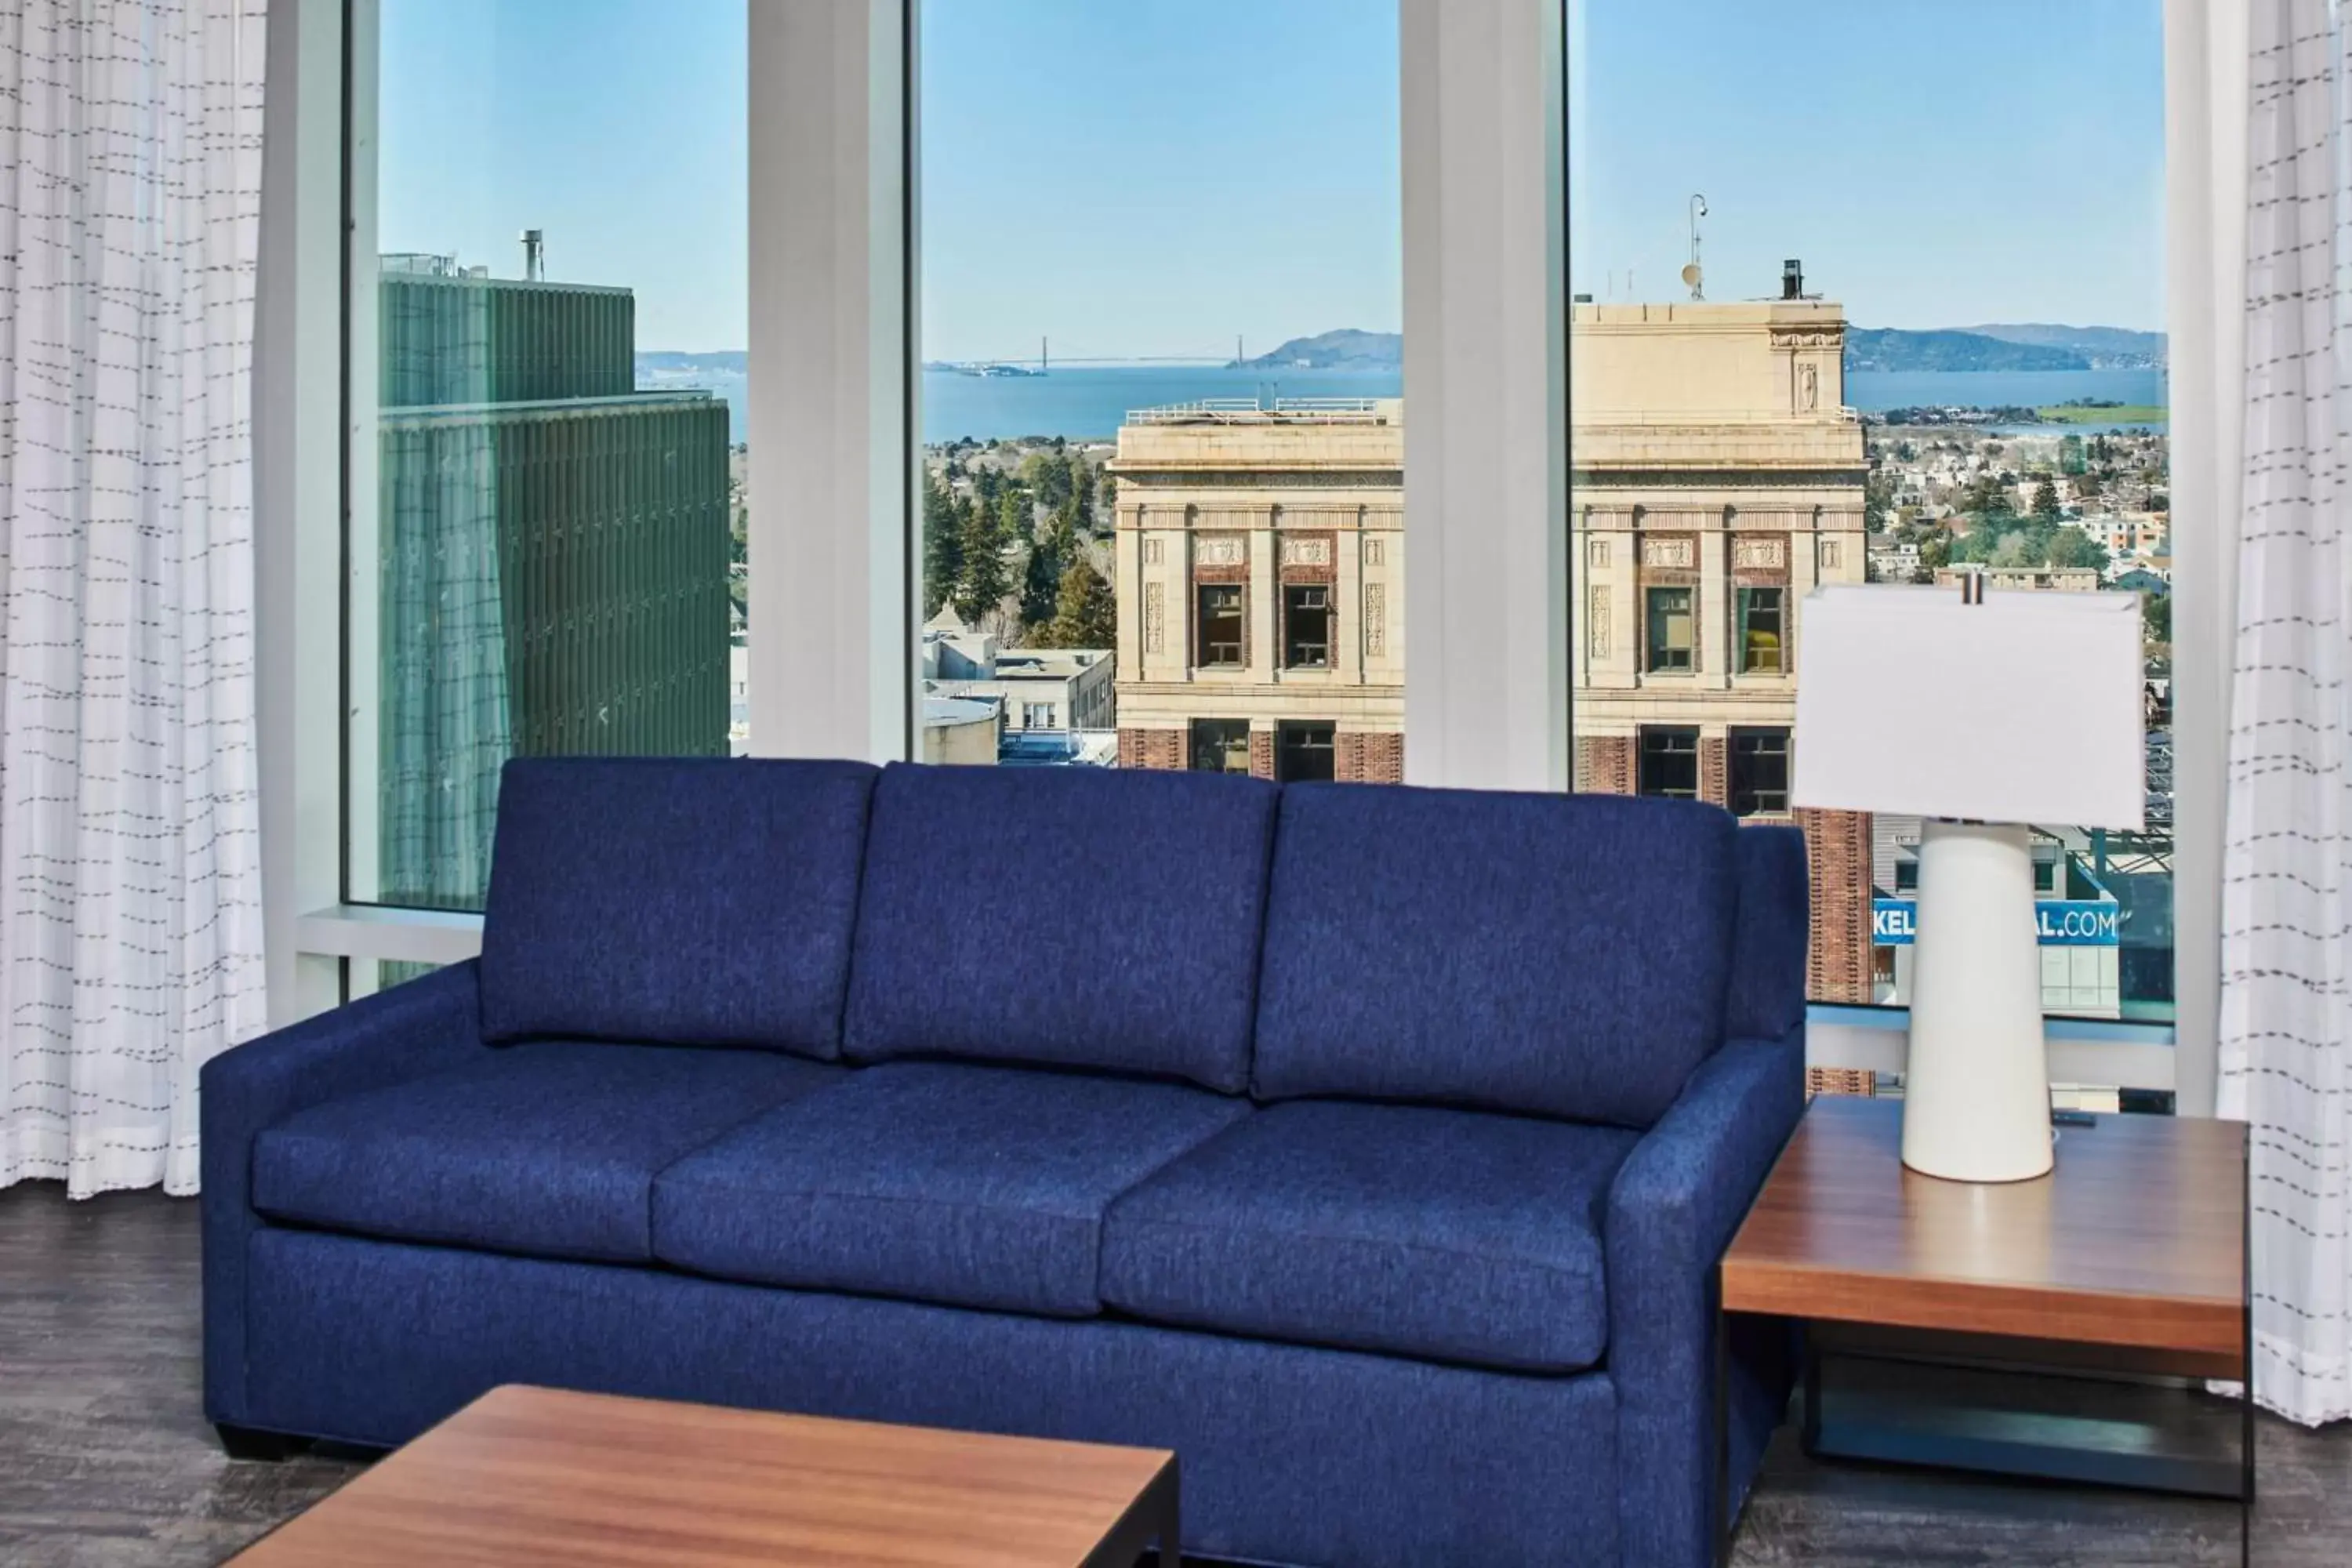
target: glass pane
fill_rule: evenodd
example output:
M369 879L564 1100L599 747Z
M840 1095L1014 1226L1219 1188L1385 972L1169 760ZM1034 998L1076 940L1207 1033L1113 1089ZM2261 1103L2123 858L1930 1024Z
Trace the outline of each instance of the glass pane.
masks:
M2098 1018L2172 1018L2169 536L2164 320L2164 68L2160 0L2107 0L2057 7L2001 0L1970 5L1749 5L1741 0L1569 0L1571 724L1576 788L1679 791L1767 819L1785 812L1787 759L1740 742L1788 731L1803 672L1803 597L1818 583L1956 583L1960 570L1984 570L1997 591L2138 593L2147 604L2147 831L2129 835L2037 824L2048 1011ZM1811 972L1819 1002L1901 1004L1907 999L1917 819L1800 811L1813 868ZM1939 103L1934 136L1890 135L1916 118L1916 75L1887 62L1921 60L1981 89ZM1666 726L1695 738L1694 765L1649 743ZM1966 672L1919 671L1921 701ZM1836 82L1836 90L1759 92L1757 83Z
M725 755L749 743L742 630L746 560L740 395L745 374L744 0L604 0L589 26L566 0L354 0L348 322L350 594L347 624L347 896L359 901L478 909L485 890L500 767L510 755L597 754ZM657 135L640 109L663 105Z
M1399 50L1397 7L1347 0L944 1L919 5L921 237L920 689L926 755L951 711L1020 713L1045 687L1076 728L1055 744L1008 726L997 759L1398 780L1402 767L1404 614ZM1060 695L1084 670L1104 691L1091 710Z

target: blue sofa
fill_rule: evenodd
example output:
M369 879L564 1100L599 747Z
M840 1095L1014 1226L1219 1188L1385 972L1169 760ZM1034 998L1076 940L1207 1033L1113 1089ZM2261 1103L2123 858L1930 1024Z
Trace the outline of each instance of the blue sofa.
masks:
M1786 1332L1745 1320L1728 1342L1729 1474L1718 1476L1712 1268L1801 1113L1806 879L1800 836L1682 802L1260 782L1200 774L745 761L518 761L506 771L481 955L225 1053L202 1074L206 1405L235 1452L289 1436L397 1446L497 1384L523 1382L740 1405L1172 1447L1182 1457L1187 1551L1235 1561L1365 1568L1576 1563L1699 1568L1712 1554L1710 1489L1736 1508L1788 1396Z

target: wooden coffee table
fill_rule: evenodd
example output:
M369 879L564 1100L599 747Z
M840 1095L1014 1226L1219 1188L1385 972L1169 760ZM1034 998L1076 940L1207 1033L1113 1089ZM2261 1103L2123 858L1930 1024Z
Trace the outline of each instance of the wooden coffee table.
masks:
M369 1568L422 1564L577 1568L792 1564L793 1568L1130 1568L1156 1539L1161 1568L1177 1568L1179 1532L1178 1460L1171 1452L806 1417L522 1387L500 1387L398 1451L232 1560L240 1568Z
M2255 1481L2252 1405L2243 1391L2252 1345L2247 1259L2245 1127L2234 1122L2148 1115L2103 1115L2060 1126L2055 1169L2042 1178L2011 1184L1963 1184L1920 1174L1900 1164L1901 1102L1826 1095L1813 1100L1718 1266L1721 1310L1791 1317L1805 1325L1803 1436L1807 1452L2221 1497L2241 1502L2242 1548ZM2042 1390L2040 1409L1925 1411L1901 1389L1856 1396L1863 1418L1825 1422L1822 1382L1822 1354L1888 1363L2058 1373L2020 1383ZM2239 1381L2235 1452L2182 1446L2156 1418L2178 1414L2179 1386L2148 1386L2147 1378ZM2069 1406L2083 1377L2140 1376L2130 1420L2084 1420ZM1727 1414L1717 1400L1718 1454L1727 1443Z

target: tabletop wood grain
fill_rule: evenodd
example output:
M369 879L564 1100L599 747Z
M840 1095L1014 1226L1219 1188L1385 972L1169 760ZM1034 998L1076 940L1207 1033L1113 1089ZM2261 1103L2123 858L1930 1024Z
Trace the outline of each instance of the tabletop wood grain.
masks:
M2102 1115L2094 1126L2062 1128L2054 1171L2031 1182L1983 1184L1946 1181L1902 1167L1898 1101L1826 1096L1814 1100L1722 1261L1725 1309L1830 1321L2170 1352L2174 1366L2233 1376L2242 1365L2244 1128L2236 1122L2147 1115Z
M236 1557L236 1568L373 1568L396 1564L674 1568L785 1563L812 1568L1077 1568L1175 1462L1169 1452L824 1419L520 1387L498 1388Z

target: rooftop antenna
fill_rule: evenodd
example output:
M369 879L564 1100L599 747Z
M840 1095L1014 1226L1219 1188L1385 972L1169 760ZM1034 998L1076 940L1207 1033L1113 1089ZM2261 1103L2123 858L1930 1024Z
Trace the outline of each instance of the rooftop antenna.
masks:
M525 280L537 281L542 279L544 256L543 231L537 228L523 229L520 237L524 249Z
M1689 199L1691 239L1691 259L1681 271L1682 280L1688 286L1692 301L1704 300L1701 258L1700 220L1707 215L1708 209L1704 195L1695 194Z

